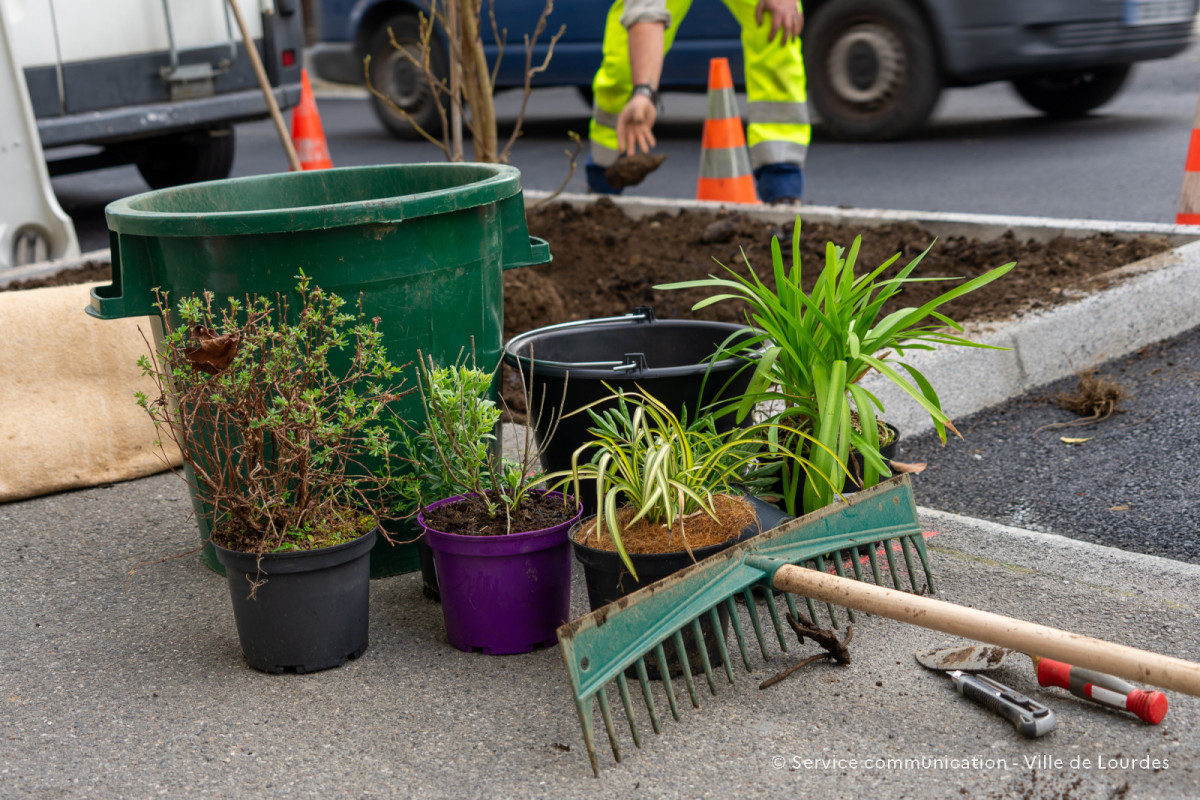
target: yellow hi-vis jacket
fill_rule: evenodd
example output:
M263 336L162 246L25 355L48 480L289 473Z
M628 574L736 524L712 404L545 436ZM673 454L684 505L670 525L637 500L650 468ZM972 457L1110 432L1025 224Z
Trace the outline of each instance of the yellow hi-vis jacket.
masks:
M808 114L805 73L800 44L796 39L785 45L781 44L782 35L778 33L772 42L766 41L771 29L769 19L760 27L755 22L756 0L723 0L741 26L745 65L745 82L748 104L747 142L753 169L770 164L789 163L803 168L812 133ZM594 105L589 130L592 160L602 166L612 165L618 159L617 118L632 93L628 39L625 25L644 20L664 20L667 25L664 38L664 53L670 49L681 21L689 10L692 0L630 0L627 15L626 0L616 0L608 13L603 44L603 62L593 81Z

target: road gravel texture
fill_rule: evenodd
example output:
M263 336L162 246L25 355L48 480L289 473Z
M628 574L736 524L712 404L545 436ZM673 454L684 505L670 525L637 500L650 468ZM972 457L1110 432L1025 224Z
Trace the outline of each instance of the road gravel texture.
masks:
M1055 396L1078 389L1079 378L1068 378L955 421L964 439L951 438L943 449L933 433L900 440L899 460L928 462L928 470L914 478L914 489L919 505L1138 552L1200 563L1200 480L1195 455L1200 445L1200 327L1096 368L1096 376L1107 375L1128 392L1120 412L1092 425L1037 431L1044 426L1081 419L1052 402ZM1087 439L1073 445L1062 438Z

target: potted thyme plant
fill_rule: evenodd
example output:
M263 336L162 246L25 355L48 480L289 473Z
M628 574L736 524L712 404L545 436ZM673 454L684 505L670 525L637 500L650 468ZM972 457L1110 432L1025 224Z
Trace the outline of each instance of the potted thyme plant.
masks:
M259 670L308 672L333 667L362 654L368 643L369 553L376 538L376 491L380 482L361 469L361 458L386 456L391 441L379 419L390 403L405 394L396 381L399 370L387 359L376 321L346 312L344 299L313 285L301 274L294 296L231 298L225 307L214 307L212 293L181 298L175 318L164 292L156 296L164 327L160 343L138 362L157 387L154 397L138 392L137 402L151 417L161 438L179 447L196 495L212 512L212 541L226 574L240 641L248 663Z
M883 307L909 283L923 279L910 277L929 248L890 276L884 275L900 257L899 253L865 274L855 275L861 236L846 250L830 242L826 249L826 262L810 292L803 290L800 257L800 221L797 217L793 235L792 265L785 269L778 238L772 238L772 282L766 284L747 262L748 278L722 265L730 275L663 285L657 289L711 288L715 294L693 306L693 310L730 299L745 303L748 336L728 339L726 351L755 362L749 388L736 404L738 421L743 420L761 403L774 403L773 419L812 436L806 443L782 428L772 432L772 447L805 453L819 472L832 481L804 481L804 473L785 461L782 466L782 497L790 513L810 512L829 504L845 487L846 471L836 468L855 456L861 463L861 486L872 486L891 472L880 453L882 443L877 412L884 411L881 401L858 383L873 368L913 398L930 416L943 443L948 430L958 433L944 412L935 388L905 357L908 351L931 350L940 345L987 347L952 333L963 329L938 308L1001 277L1016 265L1010 262L963 283L918 307L900 308L884 315Z
M419 358L418 377L426 414L425 426L401 439L414 468L395 485L402 501L419 509L417 518L432 552L448 639L457 649L497 654L525 652L557 642L556 628L569 619L571 561L568 531L581 514L578 502L562 493L544 490L546 476L527 467L536 460L532 432L527 429L521 462L499 457L493 444L502 411L489 395L493 375L461 363L444 367Z

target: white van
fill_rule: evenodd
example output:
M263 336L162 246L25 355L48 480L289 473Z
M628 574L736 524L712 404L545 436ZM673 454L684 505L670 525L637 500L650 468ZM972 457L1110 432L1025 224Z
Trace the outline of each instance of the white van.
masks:
M51 176L133 162L152 189L229 176L235 148L234 123L268 117L267 106L244 47L238 25L225 0L2 0L14 54L23 70ZM237 0L282 109L299 103L303 34L299 0Z

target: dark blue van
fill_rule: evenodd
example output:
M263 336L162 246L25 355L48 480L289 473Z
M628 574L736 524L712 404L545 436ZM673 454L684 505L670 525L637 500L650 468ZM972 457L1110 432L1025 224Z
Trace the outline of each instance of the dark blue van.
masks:
M1191 42L1198 0L862 0L805 0L804 47L810 99L829 136L862 141L900 138L920 130L930 118L942 88L1011 80L1018 94L1032 106L1052 116L1080 116L1110 100L1126 82L1134 62L1174 56ZM400 44L417 50L419 2L403 0L321 0L322 41L313 54L314 71L326 80L362 84L364 56L371 54L372 83L424 124L436 129L438 116L424 76L390 46L389 26ZM728 56L736 79L742 72L739 33L735 21L719 0L695 0L664 66L662 89L703 90L710 57ZM546 72L537 76L536 86L576 86L587 93L601 58L601 42L609 3L593 0L560 0L549 20L548 31L567 26ZM531 30L543 8L543 0L495 0L498 27L509 33L496 87L523 86L523 35ZM414 135L410 126L385 103L372 98L380 121L399 137ZM445 48L439 40L432 55L434 70L447 74ZM483 24L485 43L494 58L490 25ZM542 35L542 54L549 36Z

